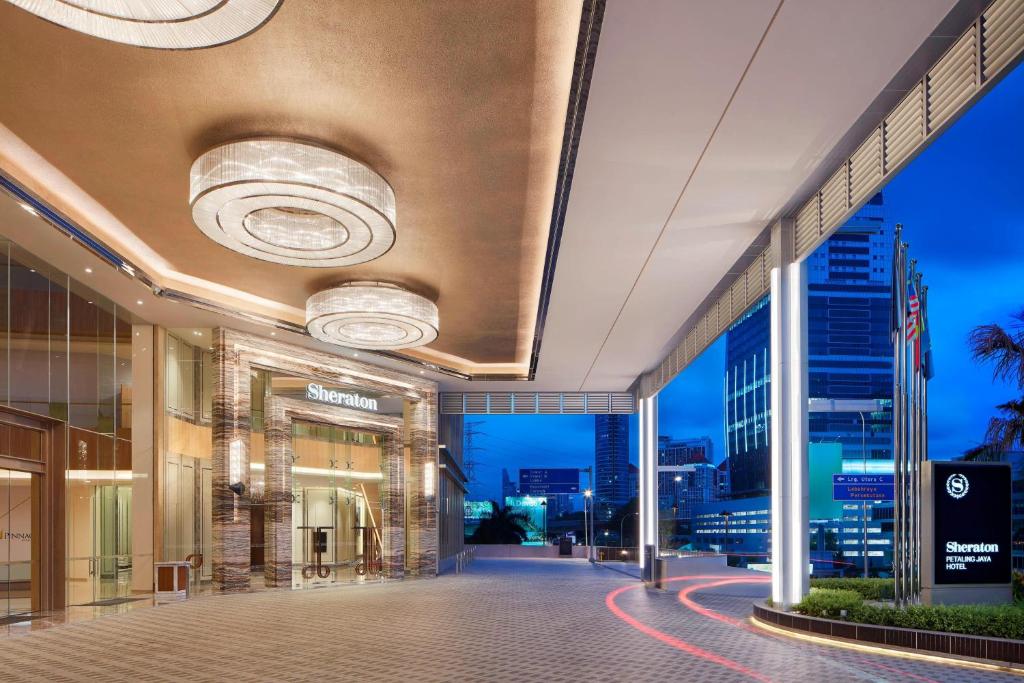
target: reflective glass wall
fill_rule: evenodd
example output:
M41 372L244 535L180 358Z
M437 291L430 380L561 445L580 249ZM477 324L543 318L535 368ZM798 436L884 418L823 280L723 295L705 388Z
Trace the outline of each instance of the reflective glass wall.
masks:
M132 500L132 320L129 312L9 242L0 240L0 404L65 421L68 427L66 459L67 571L67 602L72 605L124 597L130 592L133 557L131 516ZM42 499L41 506L53 503Z

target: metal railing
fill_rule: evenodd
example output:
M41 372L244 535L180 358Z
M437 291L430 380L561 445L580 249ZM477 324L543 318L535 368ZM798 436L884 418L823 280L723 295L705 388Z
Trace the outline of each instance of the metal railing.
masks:
M476 550L476 546L470 546L456 554L455 571L456 574L462 573L475 557Z

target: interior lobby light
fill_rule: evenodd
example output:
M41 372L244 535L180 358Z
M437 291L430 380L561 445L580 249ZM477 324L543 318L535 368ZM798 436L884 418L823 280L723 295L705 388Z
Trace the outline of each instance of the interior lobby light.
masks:
M256 31L274 15L282 0L152 0L129 2L122 0L6 0L12 4L55 24L106 40L142 47L166 49L189 49L209 47L234 41Z
M210 238L235 251L266 261L310 267L334 267L354 265L380 257L393 246L395 238L395 197L391 186L374 170L335 151L307 143L281 139L253 139L228 143L209 150L193 163L190 175L190 203L195 224Z
M392 284L376 282L353 282L340 285L317 293L308 298L306 305L306 321L308 330L313 337L322 341L356 348L381 350L407 348L427 344L437 338L439 327L438 308L432 301Z

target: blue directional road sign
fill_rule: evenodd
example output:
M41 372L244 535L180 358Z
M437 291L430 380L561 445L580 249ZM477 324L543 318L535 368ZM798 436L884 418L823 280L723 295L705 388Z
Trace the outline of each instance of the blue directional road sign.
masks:
M580 494L580 479L579 470L574 468L520 468L519 473L519 489L521 495L532 495L536 496L562 494Z
M833 501L888 501L894 499L894 474L833 474Z

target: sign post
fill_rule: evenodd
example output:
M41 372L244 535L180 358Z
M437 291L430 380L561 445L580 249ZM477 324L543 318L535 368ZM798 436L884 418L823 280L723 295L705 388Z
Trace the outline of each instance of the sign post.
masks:
M922 599L925 604L951 604L1008 603L1012 601L1011 574L1012 570L1011 469L1009 464L948 461L926 461L923 468L922 524L923 528L922 577Z

